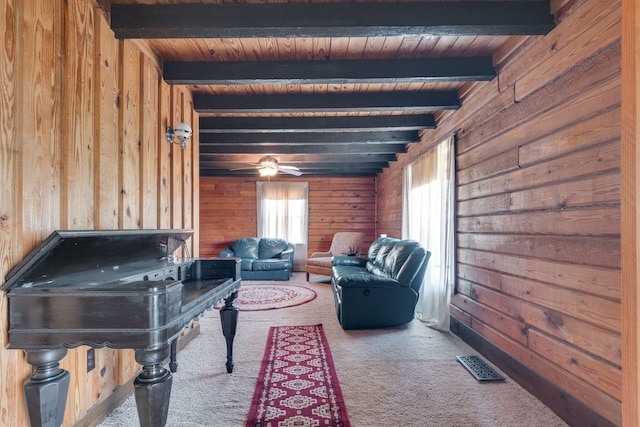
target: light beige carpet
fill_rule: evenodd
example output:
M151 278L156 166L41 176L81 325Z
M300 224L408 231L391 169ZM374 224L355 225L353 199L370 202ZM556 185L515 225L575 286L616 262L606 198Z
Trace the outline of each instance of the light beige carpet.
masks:
M323 324L352 426L357 427L508 427L551 427L567 425L544 405L509 378L502 382L479 382L455 359L456 355L478 354L455 335L431 330L416 320L406 326L379 330L343 331L336 318L330 284L317 281L321 276L311 276L312 282L305 284L304 273L296 273L291 283L304 284L319 293L315 300L299 306L267 311L241 312L234 348L235 372L227 374L225 368L225 346L217 311L208 312L201 320L201 335L178 354L179 368L174 377L167 427L204 426L211 427L244 426L246 421L270 326ZM139 426L134 399L130 397L101 423L102 427ZM246 281L243 286L265 282Z

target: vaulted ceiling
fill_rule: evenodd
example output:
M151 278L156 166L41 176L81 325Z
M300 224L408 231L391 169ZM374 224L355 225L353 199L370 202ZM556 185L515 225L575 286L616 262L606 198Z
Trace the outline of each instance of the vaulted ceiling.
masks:
M513 43L514 37L544 35L555 26L549 1L472 1L260 3L225 3L166 0L150 5L148 0L118 0L111 3L111 25L117 38L148 39L151 46L163 60L164 80L170 84L187 85L193 92L195 109L199 113L200 176L237 176L256 175L256 169L247 167L266 155L274 156L281 165L296 166L305 176L373 176L380 172L411 144L419 143L422 134L436 127L442 115L461 106L463 90L474 82L491 80L495 77L494 56L503 47Z

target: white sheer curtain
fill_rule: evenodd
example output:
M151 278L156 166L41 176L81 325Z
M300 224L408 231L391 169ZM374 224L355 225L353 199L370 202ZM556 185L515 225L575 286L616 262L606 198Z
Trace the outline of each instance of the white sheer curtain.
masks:
M455 178L453 135L439 144L432 150L406 167L404 171L403 188L403 211L402 232L403 238L417 240L429 251L431 255L416 308L416 317L435 329L448 331L450 326L449 305L455 279L454 212Z
M283 238L295 246L294 259L294 271L300 271L301 265L303 266L306 259L308 234L308 183L304 182L266 182L258 181L257 186L257 225L258 237L274 237Z

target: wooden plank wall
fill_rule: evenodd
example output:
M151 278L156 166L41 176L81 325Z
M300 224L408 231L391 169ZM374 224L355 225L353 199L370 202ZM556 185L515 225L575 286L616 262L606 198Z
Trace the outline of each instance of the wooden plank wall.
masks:
M275 178L292 182L309 182L309 228L308 257L312 252L328 250L333 236L337 231L360 231L364 233L366 249L376 236L375 223L375 178L307 178L303 176L299 178ZM200 184L200 213L201 229L200 252L202 256L215 256L237 238L257 236L256 182L259 178L202 177Z
M9 270L54 229L197 228L198 221L197 196L199 192L197 163L197 134L185 150L169 145L164 136L165 128L179 120L197 124L189 92L180 87L170 87L162 82L159 61L144 45L114 39L106 13L90 0L0 0L0 34L5 42L0 49L0 177L0 277L4 277ZM131 350L96 349L96 369L87 373L87 346L70 350L60 365L71 372L71 382L63 426L70 426L83 417L92 406L108 397L117 386L130 380L138 369ZM21 350L7 350L7 299L4 292L0 296L0 419L2 426L28 426L22 385L32 372ZM191 243L191 253L197 254L197 236Z
M640 124L640 62L640 56L637 49L640 44L640 8L636 0L622 0L622 7L622 147L622 195L621 233L622 263L624 267L622 273L622 343L623 349L622 368L624 373L622 381L622 425L627 426L640 425L640 408L638 404L640 397L640 338L638 334L640 291L638 287L638 244L640 240L638 222L638 203L640 199L639 170L640 161L638 143Z
M461 322L617 426L621 424L621 255L620 251L621 23L620 0L578 0L564 3L557 15L559 24L547 37L524 38L495 56L499 76L491 82L469 85L461 110L440 116L437 130L426 132L420 143L378 178L378 233L399 234L402 167L451 133L457 135L457 294L453 295L451 313Z

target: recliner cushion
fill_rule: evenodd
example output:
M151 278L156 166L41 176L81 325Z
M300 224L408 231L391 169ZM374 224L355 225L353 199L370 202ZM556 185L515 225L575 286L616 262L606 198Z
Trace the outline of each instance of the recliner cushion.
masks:
M401 270L412 253L414 253L421 246L415 241L404 240L396 243L388 253L384 261L384 271L392 277L397 278ZM411 269L415 270L415 267Z
M284 239L274 238L261 238L258 247L258 258L262 259L266 259L273 258L280 255L284 251L288 248L288 243Z
M250 258L255 259L259 257L258 254L259 238L242 238L237 240L232 243L231 247L236 257L245 258Z

